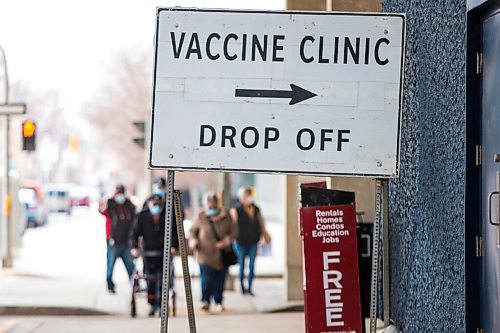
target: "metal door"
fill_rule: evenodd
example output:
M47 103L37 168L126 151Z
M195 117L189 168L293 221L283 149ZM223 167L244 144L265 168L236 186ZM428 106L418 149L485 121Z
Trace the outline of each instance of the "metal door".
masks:
M500 183L500 12L483 19L482 26L483 68L482 93L482 216L483 254L481 284L481 315L482 327L485 333L500 333L500 229L499 225Z

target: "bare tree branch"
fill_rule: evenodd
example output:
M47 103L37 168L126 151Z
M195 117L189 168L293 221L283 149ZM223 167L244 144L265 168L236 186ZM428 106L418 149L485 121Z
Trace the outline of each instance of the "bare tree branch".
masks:
M120 167L130 172L138 179L143 176L145 165L144 151L139 148L133 143L132 139L141 135L133 125L133 121L144 121L149 115L151 107L151 75L152 67L150 59L150 51L139 54L133 54L123 51L115 57L115 61L110 68L109 82L102 83L97 93L84 106L83 113L95 131L96 135L102 143L105 151L116 156L120 162Z

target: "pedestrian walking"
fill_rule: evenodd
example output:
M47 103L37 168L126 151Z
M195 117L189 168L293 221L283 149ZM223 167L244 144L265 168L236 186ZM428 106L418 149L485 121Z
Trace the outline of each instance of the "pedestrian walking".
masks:
M130 238L132 230L136 217L135 207L125 194L125 187L122 185L117 185L113 197L107 200L107 202L100 207L100 211L106 218L107 263L106 278L108 291L115 294L115 285L112 278L114 268L117 258L121 258L130 278L133 274L134 266L133 259L130 252Z
M152 194L144 201L142 209L146 209L148 204L148 202L150 202L154 195L159 195L164 201L166 198L166 187L167 189L166 183L166 179L163 177L159 177L154 180L152 187Z
M255 205L251 187L243 187L238 192L238 198L240 203L238 207L231 209L231 215L233 220L237 224L239 232L235 244L235 250L238 255L239 273L239 277L242 294L254 295L252 287L253 286L255 263L258 249L258 245L261 240L269 245L271 239L265 227L265 221L259 207ZM245 269L248 260L248 274L245 284Z
M147 298L150 305L149 316L154 316L157 311L161 310L161 298L163 275L163 261L164 245L165 223L165 201L161 195L153 194L147 203L147 207L139 213L137 223L134 229L132 239L133 248L132 249L132 255L137 257L140 240L142 238L142 247L144 251L143 261L147 284ZM171 254L174 255L178 253L179 244L176 224L175 220L172 226L171 241ZM173 291L173 275L170 281L169 289Z
M202 310L209 311L211 302L215 303L215 312L224 312L223 299L224 286L228 268L224 265L221 252L231 247L233 241L237 235L237 228L230 216L228 211L219 205L219 201L216 193L207 193L204 198L204 210L200 213L190 229L190 238L189 242L190 246L196 253L197 259L200 266L200 271L202 298Z

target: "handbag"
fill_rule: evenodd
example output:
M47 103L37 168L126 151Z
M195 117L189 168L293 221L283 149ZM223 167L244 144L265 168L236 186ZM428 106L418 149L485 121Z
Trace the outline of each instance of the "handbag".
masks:
M221 257L223 265L226 268L236 264L238 260L237 256L233 249L232 245L230 245L220 250ZM221 239L217 233L214 223L211 219L207 219L212 229L212 231L217 242L221 241Z

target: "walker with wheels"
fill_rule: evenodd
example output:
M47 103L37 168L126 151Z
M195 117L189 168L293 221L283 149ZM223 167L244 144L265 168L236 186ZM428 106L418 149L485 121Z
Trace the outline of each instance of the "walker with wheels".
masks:
M149 276L143 272L138 269L136 264L136 267L132 276L132 290L130 308L130 314L133 319L137 316L137 307L136 300L139 295L146 296L147 298L147 287L149 282L153 279L157 279L162 280L162 275L153 276ZM169 294L169 298L172 317L176 317L176 294L174 286L174 272L173 265L171 265L172 268L170 273ZM145 251L140 254L136 259L140 257L143 259L149 257L157 258L163 256L163 253L159 251Z

